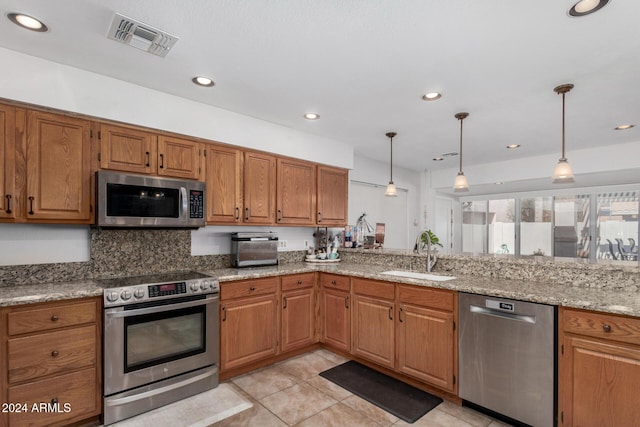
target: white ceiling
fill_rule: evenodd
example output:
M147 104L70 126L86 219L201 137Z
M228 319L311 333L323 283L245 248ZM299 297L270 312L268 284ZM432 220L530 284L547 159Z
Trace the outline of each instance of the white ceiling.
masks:
M0 46L105 75L304 131L339 140L354 147L355 153L387 163L390 155L386 131L397 131L394 141L394 164L418 171L457 167L457 156L438 163L430 159L447 152L458 151L459 125L453 114L464 110L471 114L464 122L464 164L471 165L561 152L561 98L552 91L558 84L573 83L576 87L566 96L567 156L571 160L571 151L639 141L640 126L626 131L613 131L614 126L627 123L640 124L640 0L613 0L597 13L576 19L566 15L574 0L515 1L511 0L198 0L2 0L0 13L21 12L40 18L51 30L43 34L20 29L5 18L0 19ZM164 59L105 38L115 11L180 37L178 42ZM211 88L199 88L190 81L194 75L210 75L217 84ZM427 103L420 98L426 91L442 91L443 99ZM319 113L322 119L310 122L301 117L307 110ZM506 150L506 144L522 144L518 150Z

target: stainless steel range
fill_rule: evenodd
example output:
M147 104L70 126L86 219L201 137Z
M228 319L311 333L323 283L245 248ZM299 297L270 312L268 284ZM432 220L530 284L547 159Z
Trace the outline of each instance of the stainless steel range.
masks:
M104 423L108 425L118 421L216 387L218 383L219 326L218 319L219 297L219 284L216 278L192 271L100 280L104 290Z

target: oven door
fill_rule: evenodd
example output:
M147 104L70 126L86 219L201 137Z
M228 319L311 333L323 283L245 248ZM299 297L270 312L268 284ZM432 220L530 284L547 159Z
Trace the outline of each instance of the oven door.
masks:
M104 309L104 392L106 396L218 363L219 350L218 335L218 316L219 298L218 294L203 295Z

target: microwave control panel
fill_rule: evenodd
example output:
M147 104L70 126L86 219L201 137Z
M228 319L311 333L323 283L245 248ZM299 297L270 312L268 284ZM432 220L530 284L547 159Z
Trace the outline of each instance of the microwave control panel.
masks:
M204 192L199 190L190 190L190 205L189 218L204 218Z

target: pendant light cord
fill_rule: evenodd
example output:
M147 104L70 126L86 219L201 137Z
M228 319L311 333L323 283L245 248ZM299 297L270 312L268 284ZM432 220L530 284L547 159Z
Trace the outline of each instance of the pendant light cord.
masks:
M462 154L463 156L462 147L463 147L462 143L463 139L462 135L463 131L463 118L461 118L460 121L460 147L459 152L460 150L459 167L459 172L462 172Z
M565 152L565 96L566 92L562 92L562 159L566 161Z
M391 137L390 140L390 182L393 182L393 178L392 174L393 172L393 137Z

